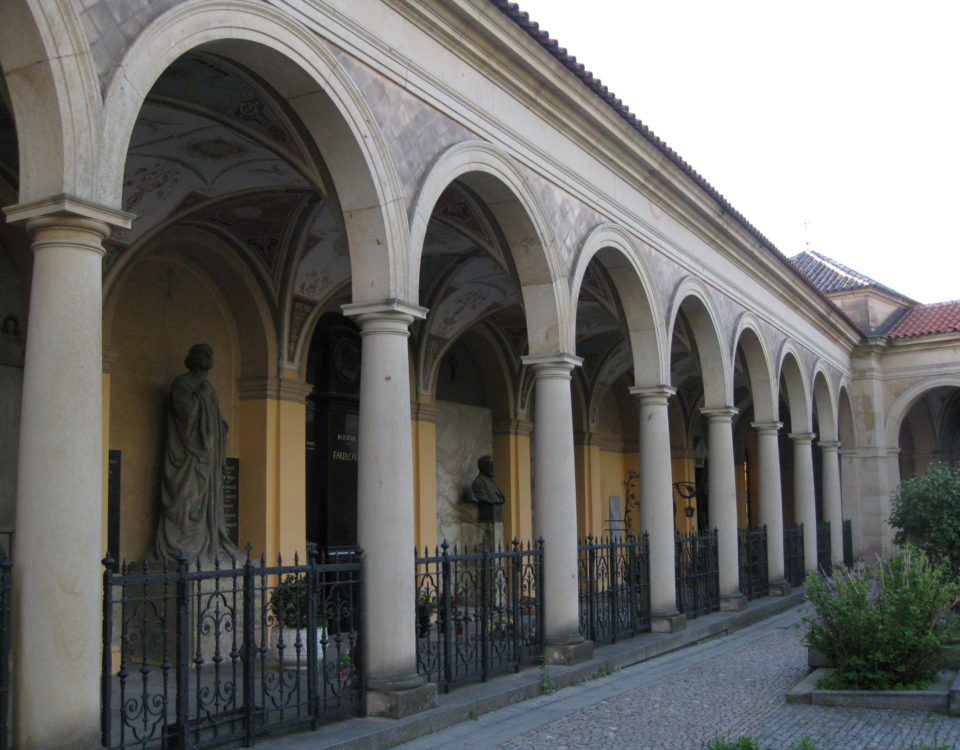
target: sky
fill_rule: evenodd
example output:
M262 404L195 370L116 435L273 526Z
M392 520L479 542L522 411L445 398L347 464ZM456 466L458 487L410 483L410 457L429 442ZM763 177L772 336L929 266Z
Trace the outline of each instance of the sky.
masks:
M520 8L579 60L783 253L789 257L810 248L923 303L960 299L960 40L960 4L951 0L902 2L847 0L712 0L518 0Z

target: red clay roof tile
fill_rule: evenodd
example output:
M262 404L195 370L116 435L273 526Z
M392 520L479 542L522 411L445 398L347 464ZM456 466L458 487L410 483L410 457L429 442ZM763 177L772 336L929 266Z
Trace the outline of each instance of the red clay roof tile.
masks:
M960 331L960 300L931 304L920 304L910 309L887 333L888 338L902 338Z

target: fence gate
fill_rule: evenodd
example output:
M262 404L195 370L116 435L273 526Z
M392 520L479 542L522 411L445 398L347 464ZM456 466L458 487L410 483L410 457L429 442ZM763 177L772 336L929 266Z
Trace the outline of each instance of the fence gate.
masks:
M151 568L145 563L116 567L113 560L105 560L103 611L103 662L101 686L101 726L103 746L114 750L137 747L169 750L253 743L258 737L300 726L310 729L335 716L362 708L363 690L360 667L361 566L359 550L311 553L306 563L268 566L264 560L203 567L182 557L177 564Z
M445 691L453 684L473 679L485 680L494 673L519 669L522 664L538 661L543 653L543 541L523 546L516 539L509 549L476 549L472 552L460 552L445 541L435 553L416 558L416 577L417 661L418 671Z
M719 575L717 529L699 535L695 534L685 535L677 533L675 539L676 593L678 610L690 619L719 609Z
M639 539L630 535L623 538L589 538L578 547L579 608L580 632L586 639L599 643L610 642L650 630L650 594L648 537L646 533Z
M739 590L749 600L767 595L769 591L768 579L767 526L753 527L745 529L738 529L739 579Z

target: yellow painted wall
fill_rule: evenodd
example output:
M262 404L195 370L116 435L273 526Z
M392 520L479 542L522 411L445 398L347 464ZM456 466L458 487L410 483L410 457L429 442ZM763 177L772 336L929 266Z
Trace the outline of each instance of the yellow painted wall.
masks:
M516 429L497 431L493 434L493 454L494 464L497 468L497 481L505 496L504 535L505 540L518 539L524 543L534 541L533 526L530 425L522 421Z
M412 420L412 439L414 468L415 542L418 551L422 552L425 546L433 551L437 545L437 426L435 418Z
M242 431L237 408L237 380L239 372L239 344L235 326L223 300L213 283L198 269L179 260L156 256L140 259L122 280L113 314L111 339L106 345L116 354L109 379L109 400L104 416L109 423L105 445L121 452L121 559L139 560L152 548L157 522L168 389L173 378L185 371L184 360L192 343L210 343L216 358L210 380L218 392L222 412L229 425L227 456L236 456Z

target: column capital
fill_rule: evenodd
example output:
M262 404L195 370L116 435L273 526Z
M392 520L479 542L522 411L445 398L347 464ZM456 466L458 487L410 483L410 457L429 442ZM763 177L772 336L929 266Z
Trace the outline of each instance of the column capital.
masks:
M569 378L573 368L582 365L583 359L568 353L559 352L548 354L528 355L520 358L523 365L531 368L534 372L536 377L564 377Z
M709 422L725 422L732 423L733 418L739 413L739 410L733 407L713 407L709 408L703 408L700 410L702 415L708 418Z
M835 440L831 441L818 441L818 445L822 451L833 452L838 452L841 445L840 441Z
M658 385L654 386L640 386L628 388L628 391L639 403L653 405L659 404L666 405L670 397L676 394L676 388L665 385Z
M108 236L111 227L129 230L136 215L131 213L98 204L70 194L62 193L35 200L2 208L9 223L28 221L28 231L31 223L42 220L42 225L53 226L64 223L68 226L76 222L93 222L106 226L104 237Z
M405 322L407 326L415 320L424 319L428 312L427 308L395 298L380 301L351 303L340 306L344 315L355 319L362 324L372 320L394 321Z
M812 443L816 437L816 433L810 432L804 433L788 433L787 437L792 440L796 444Z
M533 423L525 419L493 419L492 431L494 435L512 434L524 436L529 436L533 430Z
M753 422L749 425L759 433L762 434L778 433L783 427L783 423L778 421L772 422Z

